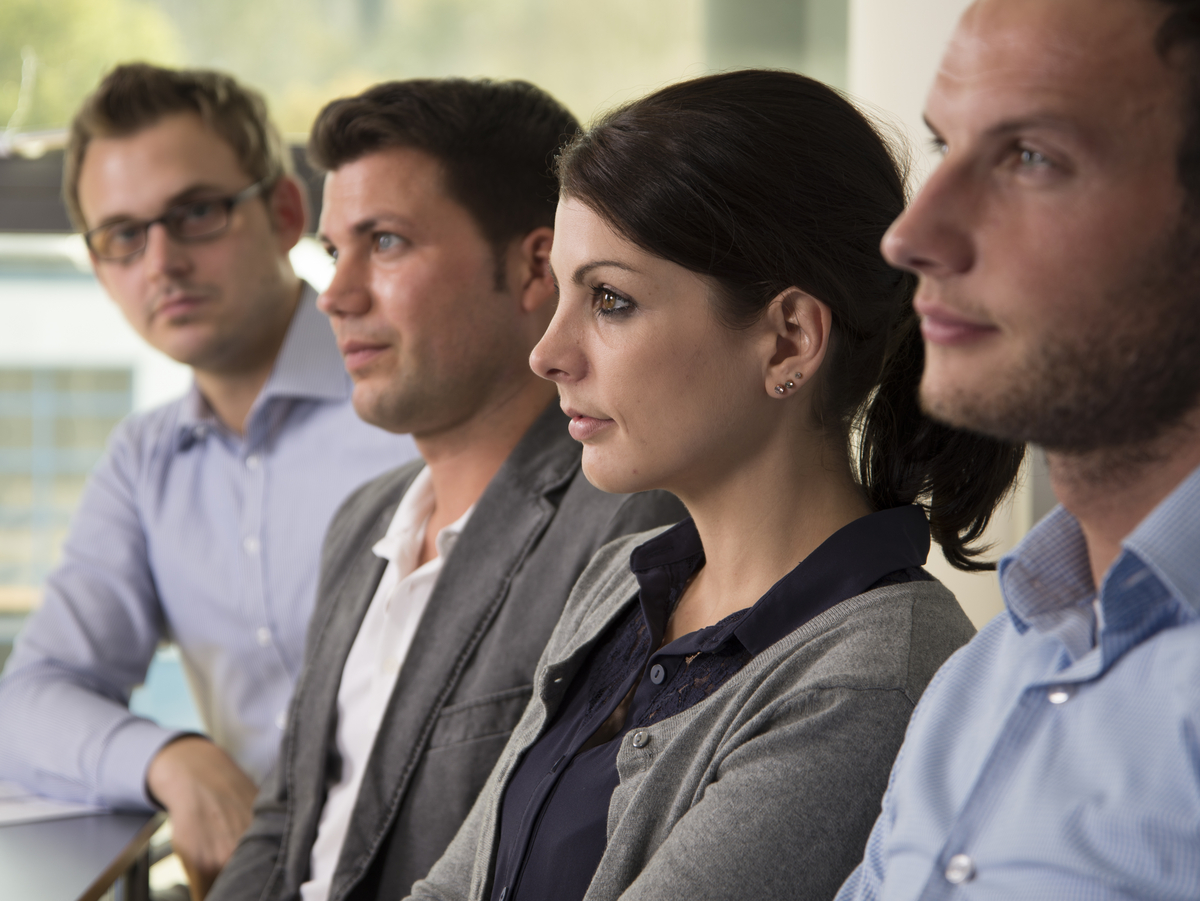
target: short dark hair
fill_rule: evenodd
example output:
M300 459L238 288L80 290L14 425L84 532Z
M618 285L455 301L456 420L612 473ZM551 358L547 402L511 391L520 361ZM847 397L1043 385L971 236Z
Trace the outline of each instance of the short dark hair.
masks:
M1178 170L1180 182L1187 192L1190 206L1195 213L1200 213L1200 0L1154 0L1171 9L1156 35L1156 49L1164 57L1175 47L1182 47L1186 52L1185 75L1187 82L1186 110L1184 114L1184 133L1178 153Z
M997 504L1012 488L1025 448L938 424L921 411L917 392L924 364L924 346L912 306L915 276L890 268L880 254L880 239L905 205L905 174L869 121L835 90L801 75L784 71L744 70L705 77L670 86L609 113L561 153L558 168L564 196L580 200L640 248L714 280L716 312L731 329L756 321L776 295L794 285L830 306L834 318L831 345L816 381L815 410L826 430L848 445L852 433L859 436L859 480L873 506L882 509L925 500L932 532L953 565L967 571L994 567L975 558L983 551L967 545L981 537Z
M242 168L254 182L266 180L269 186L290 170L290 160L278 131L269 120L267 106L262 95L223 73L209 70L165 68L142 63L119 65L105 77L97 88L87 97L71 123L64 160L63 199L73 223L80 231L87 229L77 195L80 171L89 142L96 137L122 137L134 134L175 113L192 112L232 147Z
M502 263L507 244L541 226L553 226L559 188L552 170L554 155L565 140L578 132L578 121L563 105L539 88L525 81L449 78L394 81L377 85L356 96L332 101L317 115L308 144L309 160L319 169L330 172L373 152L397 146L418 149L437 159L443 167L447 192L471 214Z

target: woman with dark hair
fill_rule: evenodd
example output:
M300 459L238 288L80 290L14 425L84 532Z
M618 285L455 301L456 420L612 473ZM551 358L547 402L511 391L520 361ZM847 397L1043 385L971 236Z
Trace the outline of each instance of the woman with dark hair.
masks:
M672 490L693 516L663 533L648 533L606 546L582 575L538 668L532 701L463 829L413 897L481 901L830 897L859 860L913 705L936 669L974 631L951 594L923 570L931 533L959 569L989 569L972 546L1017 475L1024 449L942 427L923 416L916 399L924 355L908 276L886 267L878 243L904 203L903 175L867 120L834 91L801 75L742 70L671 86L612 113L565 149L558 163L562 192L551 259L560 289L559 307L530 364L557 384L589 480L606 491Z

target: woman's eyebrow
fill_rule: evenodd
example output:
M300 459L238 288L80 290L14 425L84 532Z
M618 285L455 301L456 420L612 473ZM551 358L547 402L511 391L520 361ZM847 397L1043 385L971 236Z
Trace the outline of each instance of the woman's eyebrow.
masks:
M582 285L586 277L592 270L603 267L610 267L637 274L638 270L633 267L620 261L612 260L600 260L587 263L580 266L576 269L573 275L573 282L578 285Z

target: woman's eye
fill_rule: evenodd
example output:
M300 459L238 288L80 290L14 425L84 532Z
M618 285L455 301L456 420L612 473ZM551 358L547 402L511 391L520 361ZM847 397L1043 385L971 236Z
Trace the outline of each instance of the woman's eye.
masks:
M633 309L634 305L630 300L608 288L599 287L594 290L595 301L594 306L597 313L601 315L610 315L628 312Z

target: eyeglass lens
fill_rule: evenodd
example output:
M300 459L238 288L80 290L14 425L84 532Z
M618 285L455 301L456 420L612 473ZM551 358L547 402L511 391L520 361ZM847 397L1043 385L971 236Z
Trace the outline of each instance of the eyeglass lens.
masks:
M160 221L172 237L183 241L213 236L227 227L232 203L226 199L212 200L199 200L177 205L167 210L159 219L149 222L129 221L113 223L95 230L88 234L89 245L97 256L107 259L118 259L134 255L146 247L148 227Z

